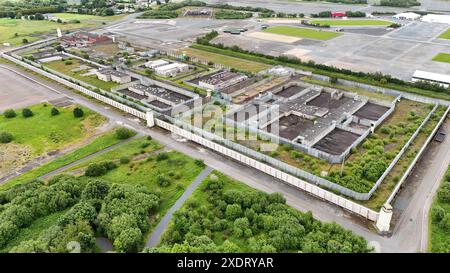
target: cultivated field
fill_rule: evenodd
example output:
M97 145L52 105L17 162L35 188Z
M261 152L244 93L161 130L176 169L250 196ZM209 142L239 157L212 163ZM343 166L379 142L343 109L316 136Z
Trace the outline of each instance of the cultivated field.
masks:
M286 26L274 26L276 27L272 27L265 30L263 31L270 33L290 36L297 37L312 39L321 40L327 40L340 36L341 34L333 32L327 31L316 30L303 28L290 27Z
M311 20L311 23L316 24L322 25L337 26L388 26L392 24L394 22L383 20L379 20L351 19L345 19L347 20L339 19L317 19L315 20Z

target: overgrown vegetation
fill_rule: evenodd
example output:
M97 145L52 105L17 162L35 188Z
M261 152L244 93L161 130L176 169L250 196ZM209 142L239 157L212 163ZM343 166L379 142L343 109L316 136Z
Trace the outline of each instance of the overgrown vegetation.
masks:
M217 19L245 19L250 18L254 15L250 12L244 12L228 10L219 10L214 13L214 17Z
M163 236L161 245L157 248L146 249L145 252L197 252L223 252L227 253L240 252L261 252L265 253L284 252L301 252L332 253L344 252L353 253L362 253L371 251L366 242L363 238L341 228L336 224L325 224L314 219L311 213L302 213L287 206L284 198L278 193L268 194L255 190L233 180L219 173L215 172L206 179L179 211L175 213L169 228Z
M437 193L437 195L433 203L431 210L430 216L431 218L430 223L430 234L431 234L429 243L430 247L430 251L436 253L450 253L450 165Z

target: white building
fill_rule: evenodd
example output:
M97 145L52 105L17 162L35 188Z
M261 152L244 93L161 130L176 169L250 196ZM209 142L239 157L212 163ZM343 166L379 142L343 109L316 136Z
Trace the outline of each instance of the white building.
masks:
M161 59L153 61L150 61L146 62L145 65L146 67L151 69L153 70L161 66L163 66L169 64L169 62Z
M98 79L108 82L111 81L121 84L127 83L131 82L131 76L125 73L111 69L99 69L101 70L97 70L96 74Z
M393 18L399 20L416 20L420 18L421 16L421 15L416 13L410 12L404 12L406 13L402 13L394 15Z
M176 63L173 63L157 67L155 70L156 74L162 76L168 77L169 76L175 76L181 73L183 73L189 71L189 65L183 63L179 63L175 62Z
M416 70L412 78L413 83L414 82L421 81L425 81L433 83L437 83L443 86L448 88L450 85L450 75L442 74L435 73L417 70Z
M245 75L240 74L227 71L223 71L210 76L203 79L199 81L199 86L202 88L207 90L218 91L225 88L245 80L249 77Z
M432 23L437 23L450 24L450 15L431 14L427 14L421 18L422 21Z

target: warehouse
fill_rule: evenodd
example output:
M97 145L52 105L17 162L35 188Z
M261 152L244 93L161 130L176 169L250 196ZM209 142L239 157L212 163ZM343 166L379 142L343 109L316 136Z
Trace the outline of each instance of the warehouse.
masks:
M410 12L405 12L407 13L402 13L394 15L393 18L399 20L410 20L410 21L419 19L422 16L416 13Z
M162 66L160 66L154 69L157 75L167 77L172 76L172 77L185 72L189 71L189 65L182 63L178 63L174 62L176 63L167 64Z
M145 63L145 67L146 67L150 69L154 70L159 67L166 65L170 64L168 63L170 62L160 59L159 60L149 61Z
M200 78L198 83L200 87L205 89L214 91L218 91L225 88L237 83L238 83L247 79L248 77L244 75L227 71L223 71L212 75L208 75L204 77Z

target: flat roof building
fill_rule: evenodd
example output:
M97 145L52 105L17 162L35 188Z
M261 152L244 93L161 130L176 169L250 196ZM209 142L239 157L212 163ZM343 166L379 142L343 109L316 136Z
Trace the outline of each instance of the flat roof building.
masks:
M161 66L163 66L169 64L169 62L161 59L157 60L151 61L149 61L145 63L145 65L146 67L154 70L155 69Z
M437 83L441 85L441 86L448 87L450 86L450 75L441 74L424 71L416 70L414 74L413 73L412 81L414 82L421 81L425 81L433 83Z
M400 13L393 16L394 19L401 20L416 20L420 18L421 16L421 15L416 13L410 12L406 12L404 13Z
M241 74L227 71L223 71L215 74L206 76L201 78L198 83L201 88L207 89L215 91L218 91L225 88L245 80L249 78L245 75Z
M105 81L112 81L121 84L127 83L131 82L131 76L126 73L122 72L112 69L99 69L96 73L98 79Z
M157 75L164 76L175 76L181 73L187 72L189 69L189 65L183 63L179 63L175 62L176 63L171 63L166 65L160 66L154 69Z

